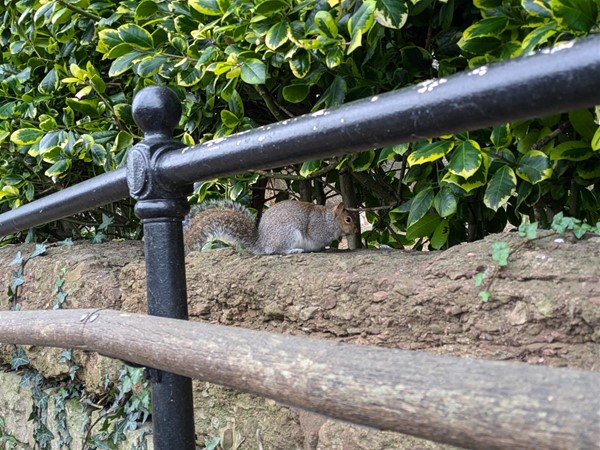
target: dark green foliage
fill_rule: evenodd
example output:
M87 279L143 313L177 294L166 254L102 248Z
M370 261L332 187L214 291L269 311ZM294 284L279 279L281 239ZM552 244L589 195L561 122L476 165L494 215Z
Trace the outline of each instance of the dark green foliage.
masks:
M119 374L118 379L111 382L107 380L104 387L106 391L100 399L84 391L83 387L76 377L79 366L72 361L72 350L66 349L60 354L59 363L69 364L70 380L46 379L36 370L29 366L29 360L22 347L16 346L11 359L11 369L22 371L21 386L31 389L33 407L29 418L34 424L33 438L40 449L49 449L52 445L62 448L68 448L73 441L71 431L84 431L86 434L82 443L85 449L115 449L128 438L127 432L135 430L149 419L151 410L151 396L149 382L143 378L144 368L135 368L124 365ZM69 430L67 419L67 401L71 399L76 399L86 409L84 415L84 430ZM12 449L13 437L5 433L3 420L0 416L0 444L5 443ZM141 434L137 442L131 444L130 448L140 450L146 448L145 436ZM101 414L94 421L90 420L98 410L99 403L103 408ZM53 400L52 416L49 416L49 402L51 396ZM47 428L50 421L54 426L54 434Z
M121 369L117 383L107 383L105 387L107 394L106 408L99 420L100 428L98 432L89 428L86 440L90 449L116 449L118 444L126 439L126 432L136 430L139 425L147 421L151 412L151 395L149 382L143 378L144 368L134 368L126 365ZM136 444L136 449L146 448L144 439ZM97 424L93 423L89 425L93 427Z
M598 31L598 8L596 0L445 0L265 0L209 0L118 2L4 0L0 18L0 212L122 165L127 149L140 137L131 117L131 99L140 88L152 84L172 85L184 105L176 137L190 145L427 80L477 68ZM368 244L407 245L442 247L502 230L509 222L519 226L524 215L547 225L558 211L592 223L599 220L600 136L597 111L581 110L559 116L502 125L489 129L354 154L339 159L310 162L268 173L252 173L225 180L206 180L197 184L193 202L222 195L251 204L250 189L255 188L252 205L262 207L266 177L281 179L282 196L294 195L322 201L338 189L340 170L350 173L354 191L375 229L362 236ZM57 239L84 236L98 242L111 237L140 237L129 201L125 201L42 229L37 233Z
M0 416L0 442L1 448L8 450L12 450L17 448L17 439L12 435L7 432L5 428L5 422L4 418Z

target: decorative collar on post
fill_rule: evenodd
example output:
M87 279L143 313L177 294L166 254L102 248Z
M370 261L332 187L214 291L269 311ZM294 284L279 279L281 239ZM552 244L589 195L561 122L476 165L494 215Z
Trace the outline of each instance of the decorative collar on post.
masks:
M131 196L137 200L135 208L136 214L144 220L159 217L172 217L183 218L189 209L185 196L191 192L191 186L175 186L162 176L157 169L157 162L163 153L185 147L171 138L180 119L182 110L180 102L176 95L170 88L163 86L148 86L137 93L133 101L132 108L133 118L144 133L144 139L129 150L127 161L127 181Z

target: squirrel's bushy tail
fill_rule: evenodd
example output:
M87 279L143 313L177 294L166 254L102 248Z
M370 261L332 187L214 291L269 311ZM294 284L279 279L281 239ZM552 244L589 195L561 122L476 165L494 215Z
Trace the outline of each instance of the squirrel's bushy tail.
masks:
M237 203L228 201L208 201L192 208L184 225L185 229L184 239L185 253L194 250L200 250L208 242L218 240L231 245L241 245L253 250L257 240L257 229L254 218L251 212L243 206Z

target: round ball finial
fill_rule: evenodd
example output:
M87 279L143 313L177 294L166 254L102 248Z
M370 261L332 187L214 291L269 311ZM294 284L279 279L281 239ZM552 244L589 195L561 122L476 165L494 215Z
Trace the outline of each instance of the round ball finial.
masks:
M144 133L146 138L157 135L169 139L172 137L173 132L181 117L182 111L181 104L177 96L169 87L155 85L146 87L139 91L133 99L132 108L132 115L137 125L141 128Z

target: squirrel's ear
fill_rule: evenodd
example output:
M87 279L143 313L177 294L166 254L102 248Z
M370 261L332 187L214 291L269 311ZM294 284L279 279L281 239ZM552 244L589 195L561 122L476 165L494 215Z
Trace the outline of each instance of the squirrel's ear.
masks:
M342 213L345 208L344 203L342 202L340 202L334 209L333 211L335 216L342 214Z

